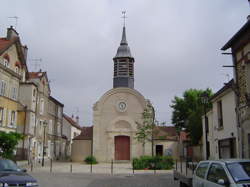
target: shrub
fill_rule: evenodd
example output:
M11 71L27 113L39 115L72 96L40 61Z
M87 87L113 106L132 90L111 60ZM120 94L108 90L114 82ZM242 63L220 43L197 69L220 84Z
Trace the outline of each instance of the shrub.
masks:
M172 157L170 156L142 156L138 158L134 158L133 161L134 169L155 169L159 170L168 169L172 169L174 164L174 161Z
M91 164L97 164L98 163L95 157L93 156L87 156L84 161L88 164L89 164L93 163Z

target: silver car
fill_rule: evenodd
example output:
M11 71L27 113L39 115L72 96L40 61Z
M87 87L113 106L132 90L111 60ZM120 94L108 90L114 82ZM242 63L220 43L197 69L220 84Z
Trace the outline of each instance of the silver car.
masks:
M196 169L194 173L192 182L193 186L194 187L220 187L224 186L229 187L250 187L250 160L239 160L233 159L233 160L203 161L200 162L196 168Z

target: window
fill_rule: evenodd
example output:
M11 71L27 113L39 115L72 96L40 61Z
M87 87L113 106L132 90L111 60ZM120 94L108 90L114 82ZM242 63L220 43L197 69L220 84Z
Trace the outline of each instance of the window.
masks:
M43 114L44 112L44 99L42 97L40 100L40 114Z
M16 115L14 114L16 114L15 111L11 111L10 125L10 126L14 127L12 126L15 126Z
M15 68L15 71L18 75L19 73L19 67L17 65Z
M3 64L5 67L9 67L9 61L5 58L4 57Z
M218 184L219 179L222 179L226 182L224 183L228 183L229 181L226 173L223 167L219 164L213 163L215 164L212 164L210 168L208 173L207 180Z
M4 110L1 106L0 109L0 126L4 125L3 124L3 117L4 115L3 114Z
M16 100L17 100L17 94L18 96L17 92L17 88L16 87L12 87L11 94L11 99Z
M222 106L222 101L218 101L217 104L217 108L218 122L218 128L222 128L223 126L223 117L222 113L223 115Z
M36 95L36 91L37 90L33 89L33 97L37 96Z
M53 128L52 124L52 120L49 120L49 124L47 125L49 125L48 130L49 128L49 134L52 134L52 128Z
M0 80L0 95L5 96L6 94L7 86L6 82L2 80L1 82Z
M61 127L59 123L58 122L57 129L57 135L60 136L61 134Z
M196 170L195 174L197 174L195 175L201 178L205 178L205 176L209 163L201 163Z

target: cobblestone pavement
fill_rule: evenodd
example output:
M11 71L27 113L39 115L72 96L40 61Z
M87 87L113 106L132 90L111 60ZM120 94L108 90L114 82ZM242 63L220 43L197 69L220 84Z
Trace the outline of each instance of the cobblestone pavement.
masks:
M173 180L172 174L155 174L157 175L151 174L137 174L133 175L129 174L121 174L112 176L105 174L97 174L75 173L61 173L36 172L30 174L37 179L41 187L56 187L54 186L63 187L164 187L177 187L178 183Z

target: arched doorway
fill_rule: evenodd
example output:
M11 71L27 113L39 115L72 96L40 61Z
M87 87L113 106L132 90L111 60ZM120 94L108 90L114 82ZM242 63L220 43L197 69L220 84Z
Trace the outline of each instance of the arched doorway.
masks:
M115 136L115 160L130 160L130 137L128 136Z

